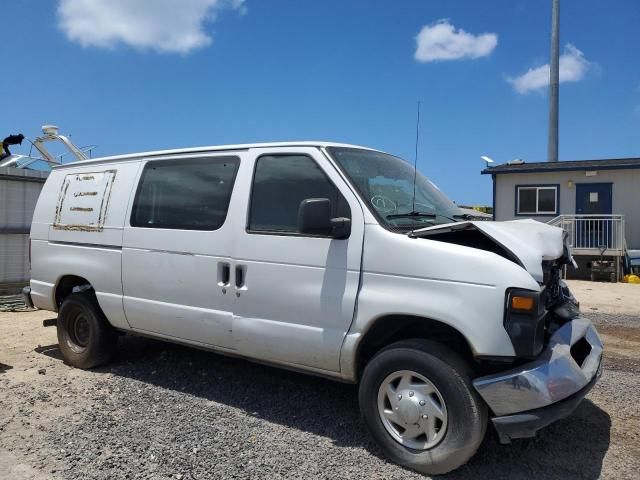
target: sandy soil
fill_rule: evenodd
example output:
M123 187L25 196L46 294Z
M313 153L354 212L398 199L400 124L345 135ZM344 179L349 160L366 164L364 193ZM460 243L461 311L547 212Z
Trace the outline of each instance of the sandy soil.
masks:
M586 312L592 311L596 311L613 314L634 315L640 316L640 285L636 284L582 281L580 280L568 280L567 283L576 298L580 301L582 310Z

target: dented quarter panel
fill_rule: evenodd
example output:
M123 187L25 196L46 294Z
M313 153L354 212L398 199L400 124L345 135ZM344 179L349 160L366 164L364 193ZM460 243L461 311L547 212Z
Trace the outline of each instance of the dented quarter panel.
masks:
M361 290L359 294L357 314L344 343L341 364L343 376L348 380L355 380L356 370L355 362L359 342L378 318L389 315L408 315L433 319L449 325L459 331L467 340L475 355L512 356L514 352L511 342L503 326L504 300L506 288L515 287L539 290L539 286L529 273L516 264L496 254L473 248L393 233L378 225L366 224Z

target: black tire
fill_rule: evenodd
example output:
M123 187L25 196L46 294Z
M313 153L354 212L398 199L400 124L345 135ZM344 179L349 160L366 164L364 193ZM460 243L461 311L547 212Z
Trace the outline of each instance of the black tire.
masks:
M68 364L81 369L87 369L107 363L114 354L117 342L117 333L109 323L100 308L94 296L87 293L74 293L65 298L59 310L57 324L57 333L59 345L64 361Z
M465 361L458 355L442 345L426 340L416 339L397 342L379 352L366 366L359 386L359 402L362 415L374 438L387 456L393 461L403 466L425 474L434 475L447 473L466 463L476 452L485 436L488 414L486 405L476 392L471 382L471 372ZM436 445L426 450L416 450L403 445L392 437L383 424L378 411L378 391L383 382L389 375L404 370L409 370L424 376L437 388L446 406L447 422L444 435Z

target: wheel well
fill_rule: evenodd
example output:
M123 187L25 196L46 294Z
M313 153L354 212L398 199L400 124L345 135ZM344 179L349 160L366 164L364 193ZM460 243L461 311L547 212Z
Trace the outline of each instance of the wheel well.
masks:
M401 340L416 338L423 338L435 341L451 349L460 355L471 365L473 364L473 355L471 347L465 337L456 329L442 322L421 317L402 315L389 315L378 319L365 335L359 344L357 352L357 375L359 379L367 363L377 352L386 346Z
M64 275L59 281L55 290L55 298L56 306L59 308L66 297L72 293L75 289L79 291L85 291L93 288L88 280L82 277L71 275Z

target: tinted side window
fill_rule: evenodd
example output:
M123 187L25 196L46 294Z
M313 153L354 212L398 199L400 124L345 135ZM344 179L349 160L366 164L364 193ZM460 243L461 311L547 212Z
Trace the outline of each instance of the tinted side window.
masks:
M350 217L350 209L345 199L312 158L304 155L270 155L259 157L256 164L251 196L249 223L249 231L281 232L298 233L297 225L298 209L302 200L310 198L327 198L331 200L332 206L332 213L334 217Z
M131 225L137 227L195 230L214 230L220 228L225 220L239 161L238 157L216 157L218 158L184 160L154 161L147 163L142 174L132 209Z

